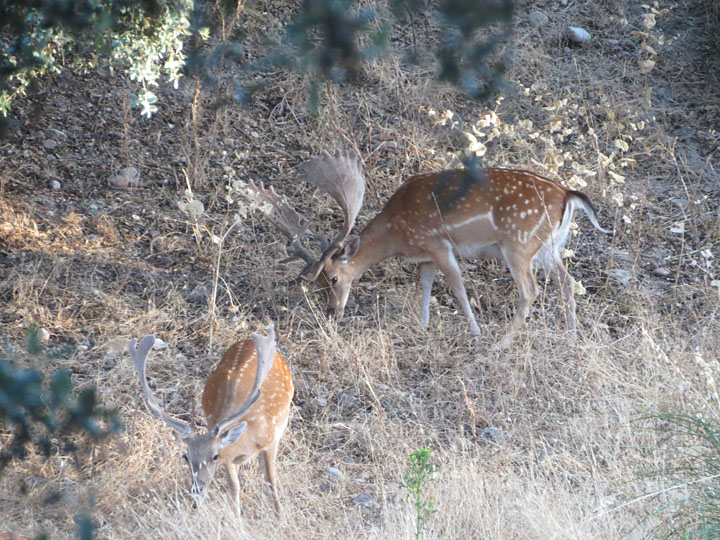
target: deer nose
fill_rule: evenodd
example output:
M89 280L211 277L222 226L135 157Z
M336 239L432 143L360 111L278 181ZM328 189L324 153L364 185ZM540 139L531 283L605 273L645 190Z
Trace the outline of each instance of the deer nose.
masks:
M327 307L326 310L326 315L329 317L335 317L336 311L334 307Z

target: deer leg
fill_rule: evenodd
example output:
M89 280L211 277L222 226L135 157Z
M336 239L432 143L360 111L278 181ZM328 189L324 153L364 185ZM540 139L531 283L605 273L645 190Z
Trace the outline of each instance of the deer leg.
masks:
M420 265L420 278L422 289L421 316L421 325L423 328L427 328L429 324L429 307L432 284L434 279L434 275L437 267L435 263L431 262L427 262Z
M230 484L230 490L231 498L234 504L235 511L239 515L241 514L240 495L240 484L238 476L239 466L231 461L226 462Z
M270 487L276 512L279 515L281 511L281 507L276 485L276 474L275 463L279 441L277 438L270 446L259 452L258 457L264 476L265 481Z
M534 276L531 265L531 259L519 253L503 251L503 255L510 270L519 292L519 297L518 306L509 330L502 340L500 346L505 347L510 344L515 334L524 323L529 313L532 304L539 294L539 289Z
M462 308L468 320L471 332L474 337L479 337L480 331L474 315L469 301L467 295L462 276L457 260L452 251L451 245L447 242L446 250L440 249L436 250L434 262L445 276L451 289Z
M565 313L569 332L574 332L576 325L576 317L575 319L576 306L574 298L574 290L576 282L570 274L559 256L554 256L553 261L554 266L552 274L557 283L565 305Z

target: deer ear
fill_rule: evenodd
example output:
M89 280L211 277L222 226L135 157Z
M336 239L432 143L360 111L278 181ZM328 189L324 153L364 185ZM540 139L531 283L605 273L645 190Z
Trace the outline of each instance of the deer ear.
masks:
M186 443L195 433L193 432L189 434L178 432L180 431L174 430L173 431L174 437L180 442Z
M355 237L346 243L336 257L342 261L346 261L354 256L357 252L360 246L360 237Z
M233 443L236 442L243 433L247 426L247 422L244 421L232 428L222 437L221 442L222 448Z

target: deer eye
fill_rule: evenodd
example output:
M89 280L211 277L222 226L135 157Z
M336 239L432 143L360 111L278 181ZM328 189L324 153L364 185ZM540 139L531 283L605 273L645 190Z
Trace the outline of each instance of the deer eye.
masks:
M188 454L184 453L183 452L182 457L186 462L189 462Z
M338 276L333 276L331 279L331 284L334 285L336 284L338 280Z
M219 454L215 454L213 457L213 461L217 461L219 458Z

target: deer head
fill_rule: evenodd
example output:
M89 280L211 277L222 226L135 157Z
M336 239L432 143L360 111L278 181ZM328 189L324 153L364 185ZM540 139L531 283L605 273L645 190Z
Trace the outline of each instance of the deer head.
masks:
M248 198L264 210L269 220L290 239L290 256L280 262L286 263L296 259L305 260L305 266L294 281L302 279L316 283L327 295L326 311L330 315L342 316L354 276L353 270L346 263L358 252L359 238L348 239L362 205L365 191L365 178L356 154L343 150L337 150L333 156L326 151L320 156L300 164L300 178L332 196L341 207L343 215L343 227L331 242L321 242L322 255L317 259L302 245L301 238L307 229L307 222L290 206L285 198L277 194L273 188L265 189L263 185L256 186L253 182L249 183Z

